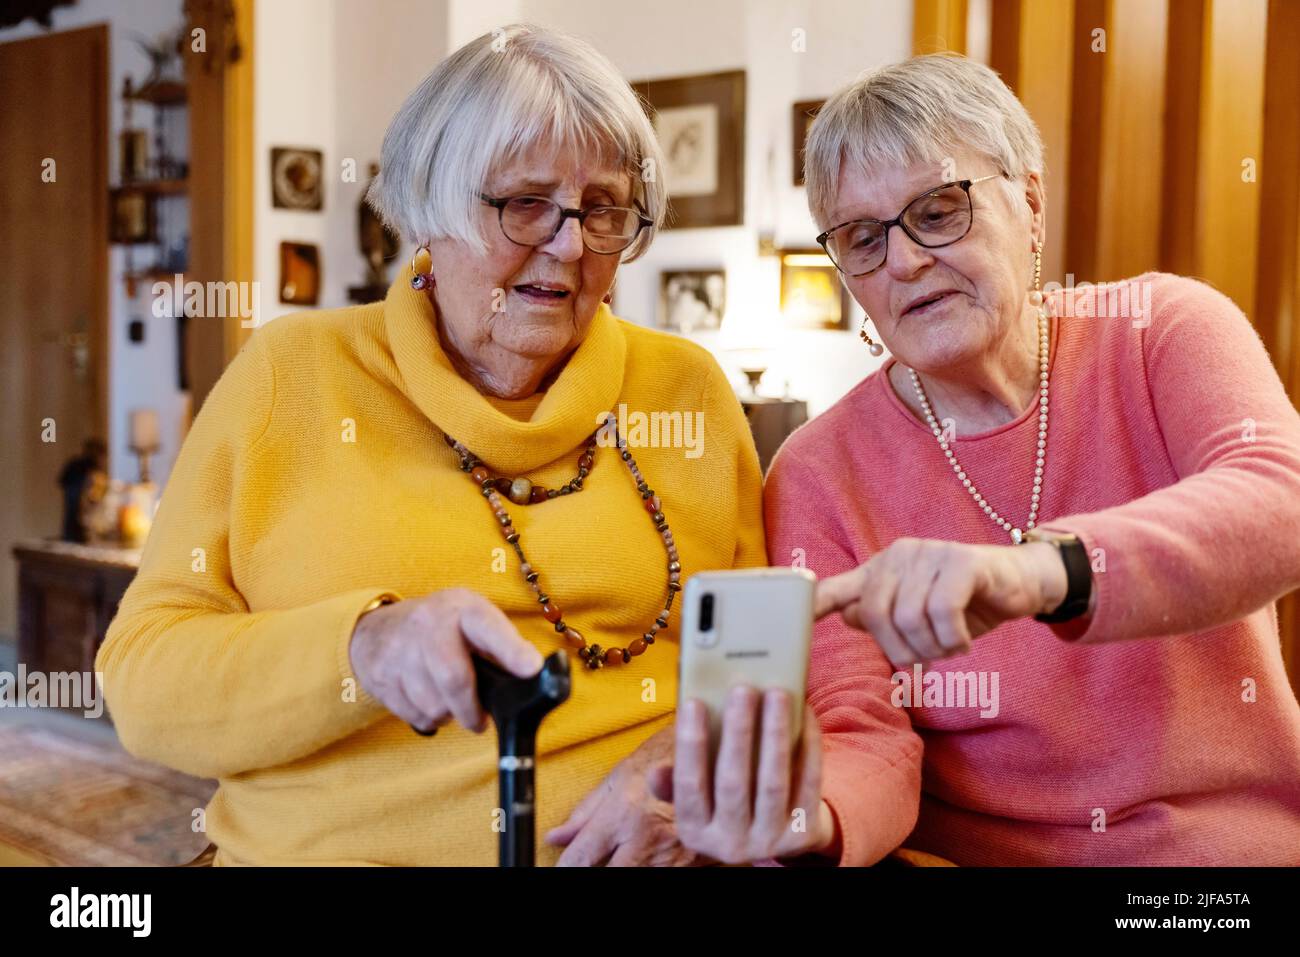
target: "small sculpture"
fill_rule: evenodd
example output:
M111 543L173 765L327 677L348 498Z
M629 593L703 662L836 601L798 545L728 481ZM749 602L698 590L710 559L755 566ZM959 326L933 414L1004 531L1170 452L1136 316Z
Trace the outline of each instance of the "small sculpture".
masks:
M386 292L388 284L387 263L394 259L400 247L400 237L398 233L384 224L365 199L366 192L363 191L358 211L358 236L359 246L367 263L367 284L372 287L380 287ZM370 162L369 167L370 182L380 173L378 163Z

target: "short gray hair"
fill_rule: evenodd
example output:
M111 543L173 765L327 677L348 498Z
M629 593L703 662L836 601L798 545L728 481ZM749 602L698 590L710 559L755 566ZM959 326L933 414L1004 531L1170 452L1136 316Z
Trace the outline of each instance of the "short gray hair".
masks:
M583 40L551 30L515 23L470 41L436 66L408 97L389 126L382 145L379 174L367 192L367 200L385 222L415 243L451 236L484 250L484 237L476 225L479 196L493 170L534 146L546 145L592 152L593 157L630 173L634 196L656 225L643 231L623 257L630 261L643 253L663 221L668 200L662 180L663 159L653 128L639 98L611 62Z
M833 225L827 221L835 201L841 167L846 164L865 170L940 162L959 148L969 148L986 156L1011 176L1044 169L1042 136L1027 111L995 71L978 62L950 52L918 56L866 72L826 102L814 120L805 146L808 208L821 229Z

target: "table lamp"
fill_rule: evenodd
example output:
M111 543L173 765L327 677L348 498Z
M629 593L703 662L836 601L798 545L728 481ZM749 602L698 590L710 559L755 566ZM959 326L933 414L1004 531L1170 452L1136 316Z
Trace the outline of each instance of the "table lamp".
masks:
M139 480L142 484L150 482L149 457L160 449L158 415L154 409L137 409L130 412L130 448L137 454L139 461Z

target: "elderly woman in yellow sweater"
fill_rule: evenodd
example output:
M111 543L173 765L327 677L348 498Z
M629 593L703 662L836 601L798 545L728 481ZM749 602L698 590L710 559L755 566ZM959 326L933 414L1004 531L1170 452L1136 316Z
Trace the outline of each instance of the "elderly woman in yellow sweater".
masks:
M497 755L474 686L470 654L490 657L520 676L536 673L545 654L566 648L576 663L572 696L542 724L538 749L540 863L685 864L698 860L676 840L670 804L659 800L647 779L672 760L678 629L673 598L692 571L765 564L759 464L741 407L715 361L692 343L617 319L605 305L619 265L644 251L665 211L660 152L639 100L609 62L583 42L532 28L514 27L469 43L438 66L410 96L387 131L372 204L421 249L380 304L289 316L256 331L208 397L178 458L135 578L96 662L120 737L129 752L220 783L204 817L218 864L494 864ZM704 418L705 440L684 448L634 427L653 412Z

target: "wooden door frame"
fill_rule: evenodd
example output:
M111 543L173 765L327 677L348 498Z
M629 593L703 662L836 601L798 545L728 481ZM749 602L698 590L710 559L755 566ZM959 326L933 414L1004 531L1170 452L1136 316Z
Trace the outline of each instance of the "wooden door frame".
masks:
M243 49L242 61L227 69L224 118L225 130L225 209L226 239L224 257L227 273L238 281L252 282L254 278L254 103L255 81L254 56L254 26L255 0L232 0L235 14L235 27ZM225 323L224 362L228 365L253 331L238 321Z
M242 54L236 63L227 63L223 57L229 40L224 6L203 0L187 0L185 8L188 25L204 27L208 37L206 52L187 55L187 82L189 86L191 157L207 156L206 166L191 163L191 255L186 280L251 283L253 279L253 216L254 0L233 0L234 27ZM237 315L192 322L187 330L185 363L188 375L191 418L194 414L251 332ZM221 57L219 69L212 69L213 57Z
M92 163L96 185L94 193L98 200L89 212L90 228L95 239L95 257L100 267L92 279L94 308L90 320L90 331L94 360L94 376L92 416L95 434L101 435L106 443L110 442L110 410L112 405L110 372L111 322L109 303L110 261L108 214L108 147L112 125L110 117L109 30L107 24L97 24L75 32L85 32L90 40L97 65L92 68L94 83L98 86L93 96L103 104L103 110L94 114L91 121L100 128L92 133L93 150Z

